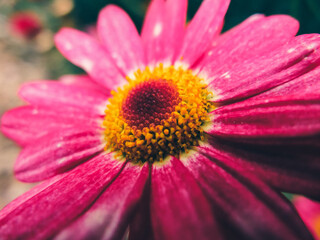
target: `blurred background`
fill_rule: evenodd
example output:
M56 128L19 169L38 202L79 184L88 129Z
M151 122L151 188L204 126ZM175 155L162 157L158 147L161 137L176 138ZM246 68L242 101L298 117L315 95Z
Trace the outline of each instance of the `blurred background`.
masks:
M140 31L147 6L150 0L96 0L92 1L88 0L0 0L0 116L10 108L23 104L17 97L17 91L22 83L34 80L47 79L56 79L65 74L81 73L81 70L66 61L59 53L53 45L53 36L60 28L65 26L77 28L94 34L94 25L100 9L111 3L121 6L131 17ZM254 13L263 13L267 15L276 14L288 14L298 19L301 25L299 34L320 32L320 0L232 0L229 10L226 16L223 32L236 25ZM20 149L12 142L0 134L0 209L10 201L30 188L32 184L20 183L13 178L13 163ZM189 0L188 21L192 17L203 0Z

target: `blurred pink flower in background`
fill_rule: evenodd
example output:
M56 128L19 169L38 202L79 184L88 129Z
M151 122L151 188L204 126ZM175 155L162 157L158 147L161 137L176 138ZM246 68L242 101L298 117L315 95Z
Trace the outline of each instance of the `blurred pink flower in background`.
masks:
M29 104L9 111L2 117L2 132L23 147L15 165L17 179L28 182L45 181L12 202L0 212L0 238L9 239L120 239L127 233L131 239L313 239L290 202L281 195L281 191L297 193L320 199L319 159L320 109L320 56L319 52L320 36L316 34L295 36L300 26L295 19L284 15L265 16L256 14L224 34L220 35L229 0L205 0L189 24L185 27L187 0L154 0L150 4L140 36L128 15L118 7L110 5L101 11L97 25L98 39L78 30L66 28L57 33L55 39L57 48L69 61L85 70L88 75L62 77L59 82L43 81L25 84L18 94Z
M29 11L27 12L16 12L10 17L9 22L9 26L12 33L14 35L21 37L25 39L31 39L33 38L41 32L42 28L42 24L40 18L34 13Z

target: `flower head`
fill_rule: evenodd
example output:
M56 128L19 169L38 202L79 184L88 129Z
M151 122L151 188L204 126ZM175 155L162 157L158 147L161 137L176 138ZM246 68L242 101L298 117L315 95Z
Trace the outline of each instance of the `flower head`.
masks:
M127 14L118 7L110 5L101 11L97 25L98 39L74 29L62 29L55 38L57 48L68 60L87 71L87 76L63 76L59 82L45 81L26 84L20 89L20 95L29 105L8 111L2 118L2 131L23 147L15 165L15 173L18 179L29 182L46 180L41 184L13 201L0 212L0 237L10 239L120 239L126 234L132 239L312 239L310 234L290 203L282 197L280 191L295 192L319 199L320 185L319 177L320 95L320 57L319 53L320 37L317 33L294 37L298 30L298 22L287 15L271 16L255 15L221 36L220 31L229 0L205 0L190 23L185 27L187 0L152 0L140 35Z
M208 112L212 109L212 104L209 100L210 94L199 77L195 76L189 71L184 70L181 68L176 69L172 66L166 68L161 64L152 70L147 68L142 72L138 70L133 80L128 78L129 83L116 93L114 93L114 97L109 100L103 124L105 129L106 150L116 151L127 160L137 163L164 161L169 155L178 157L181 153L186 151L193 146L197 146L200 140L204 140L204 133L203 128L205 124L209 122Z

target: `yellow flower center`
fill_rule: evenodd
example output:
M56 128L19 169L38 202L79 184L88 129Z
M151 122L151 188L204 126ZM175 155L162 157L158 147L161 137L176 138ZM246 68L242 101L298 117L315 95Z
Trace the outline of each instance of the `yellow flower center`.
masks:
M118 152L118 156L122 156L127 160L136 163L163 161L168 155L178 156L192 147L198 145L200 140L204 140L204 136L203 127L210 122L208 114L213 108L210 98L213 96L207 89L202 79L193 74L191 70L185 70L181 68L169 67L165 67L161 64L152 70L146 66L144 71L139 70L135 72L133 80L127 76L128 84L112 92L113 97L109 99L105 113L105 118L103 124L106 144L105 149Z

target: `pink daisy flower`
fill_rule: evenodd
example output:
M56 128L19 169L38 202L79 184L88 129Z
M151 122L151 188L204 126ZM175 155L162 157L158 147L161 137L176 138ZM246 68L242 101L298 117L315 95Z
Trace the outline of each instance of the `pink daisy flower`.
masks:
M293 202L299 214L313 235L316 240L320 240L320 203L318 202L313 201L307 198L300 196L293 198Z
M67 59L87 72L88 76L64 76L60 82L44 81L26 84L20 89L20 96L29 104L7 112L2 119L2 132L23 147L15 165L16 178L26 182L45 181L9 204L0 213L0 239L120 239L125 236L134 239L313 239L289 201L281 195L281 191L297 193L316 198L320 198L319 157L320 115L320 36L316 34L297 36L298 22L289 16L279 15L272 16L254 15L228 32L220 34L229 0L205 0L191 22L186 27L187 0L153 0L149 9L140 35L127 14L116 6L109 5L101 11L97 25L99 40L75 29L63 29L55 36L56 46Z

